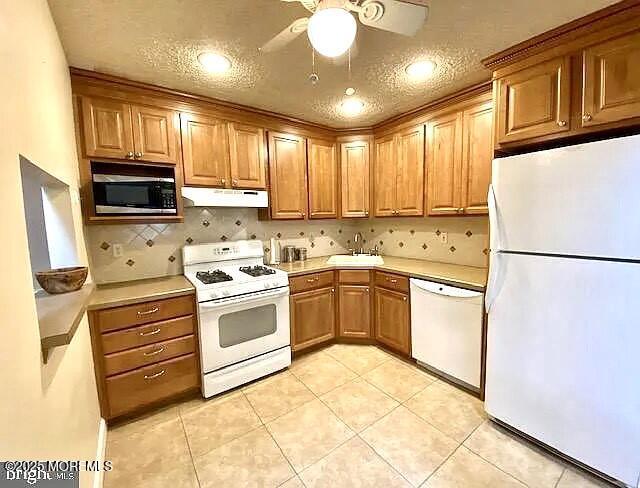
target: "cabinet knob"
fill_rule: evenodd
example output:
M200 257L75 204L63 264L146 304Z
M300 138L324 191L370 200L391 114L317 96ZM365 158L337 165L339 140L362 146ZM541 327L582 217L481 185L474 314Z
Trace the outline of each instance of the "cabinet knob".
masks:
M238 180L236 179L232 179L232 184L233 186L237 186L238 184Z
M458 213L462 213L464 212L464 208L458 208L457 211Z
M582 120L585 122L590 122L592 119L592 115L587 113L583 115Z
M143 155L143 153L141 152L136 152L135 154L135 158L141 158Z
M226 179L222 178L220 181L221 185L226 185Z
M331 291L331 293L335 293L335 288L332 288Z
M134 152L130 151L126 153L126 158L130 158L129 159L134 157Z
M405 295L403 298L403 301L407 301L407 297Z
M563 120L557 122L557 125L561 127L565 127L567 124L567 122Z
M366 211L364 212L366 217L367 216L369 215L369 211Z
M303 218L306 217L306 213L304 212L303 211L301 215Z
M370 292L368 291L370 291L368 287L366 289L365 287L365 292L368 293Z

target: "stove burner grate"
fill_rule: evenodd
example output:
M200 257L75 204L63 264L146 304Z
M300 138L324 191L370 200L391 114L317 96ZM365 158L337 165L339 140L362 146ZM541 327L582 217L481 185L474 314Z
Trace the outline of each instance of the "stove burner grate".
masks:
M220 270L214 270L210 271L202 271L196 273L196 278L202 282L206 284L220 283L221 282L232 281L232 277L226 273Z
M272 269L262 266L257 265L255 266L250 266L240 267L240 271L249 275L253 277L257 277L274 274L277 272Z

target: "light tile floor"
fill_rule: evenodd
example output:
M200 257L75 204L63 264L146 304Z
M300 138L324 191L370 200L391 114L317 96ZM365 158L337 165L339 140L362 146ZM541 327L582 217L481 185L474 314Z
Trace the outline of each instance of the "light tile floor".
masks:
M281 487L422 487L426 488L477 487L595 488L605 485L507 432L487 419L480 400L373 346L334 345L294 361L290 369L209 400L192 399L109 430L106 458L113 461L115 469L104 478L106 488Z

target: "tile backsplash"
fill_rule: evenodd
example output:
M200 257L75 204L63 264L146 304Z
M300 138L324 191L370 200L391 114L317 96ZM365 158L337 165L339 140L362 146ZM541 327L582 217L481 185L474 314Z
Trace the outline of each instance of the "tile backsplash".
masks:
M87 234L92 274L97 283L125 281L182 273L181 249L183 245L229 240L260 239L268 253L270 237L278 238L282 245L289 244L307 248L309 257L345 253L350 248L355 232L361 232L365 241L364 245L367 250L377 244L382 254L485 267L488 225L486 217L460 218L403 218L356 220L281 221L258 221L256 209L234 208L185 208L185 222L176 224L156 224L87 226ZM123 250L122 256L114 257L113 246L121 243ZM447 243L440 242L441 232L448 233Z

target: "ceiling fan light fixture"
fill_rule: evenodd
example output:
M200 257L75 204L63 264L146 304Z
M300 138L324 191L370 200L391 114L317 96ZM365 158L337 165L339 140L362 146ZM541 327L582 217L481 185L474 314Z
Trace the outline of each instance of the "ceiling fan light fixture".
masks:
M345 9L341 7L330 6L332 4L324 3L328 6L322 9L322 3L309 20L307 28L308 37L314 49L323 56L330 57L336 57L345 53L352 44L355 38L357 29L357 24L353 15Z
M198 55L198 61L203 68L208 72L217 74L221 74L227 72L231 67L231 61L227 57L217 53L208 51L202 53Z
M420 60L412 63L405 67L405 71L411 80L417 81L421 81L427 79L432 76L435 71L436 67L436 63L430 60Z
M364 109L364 102L358 98L353 97L349 97L342 102L340 107L343 114L348 117L354 117L361 114Z

